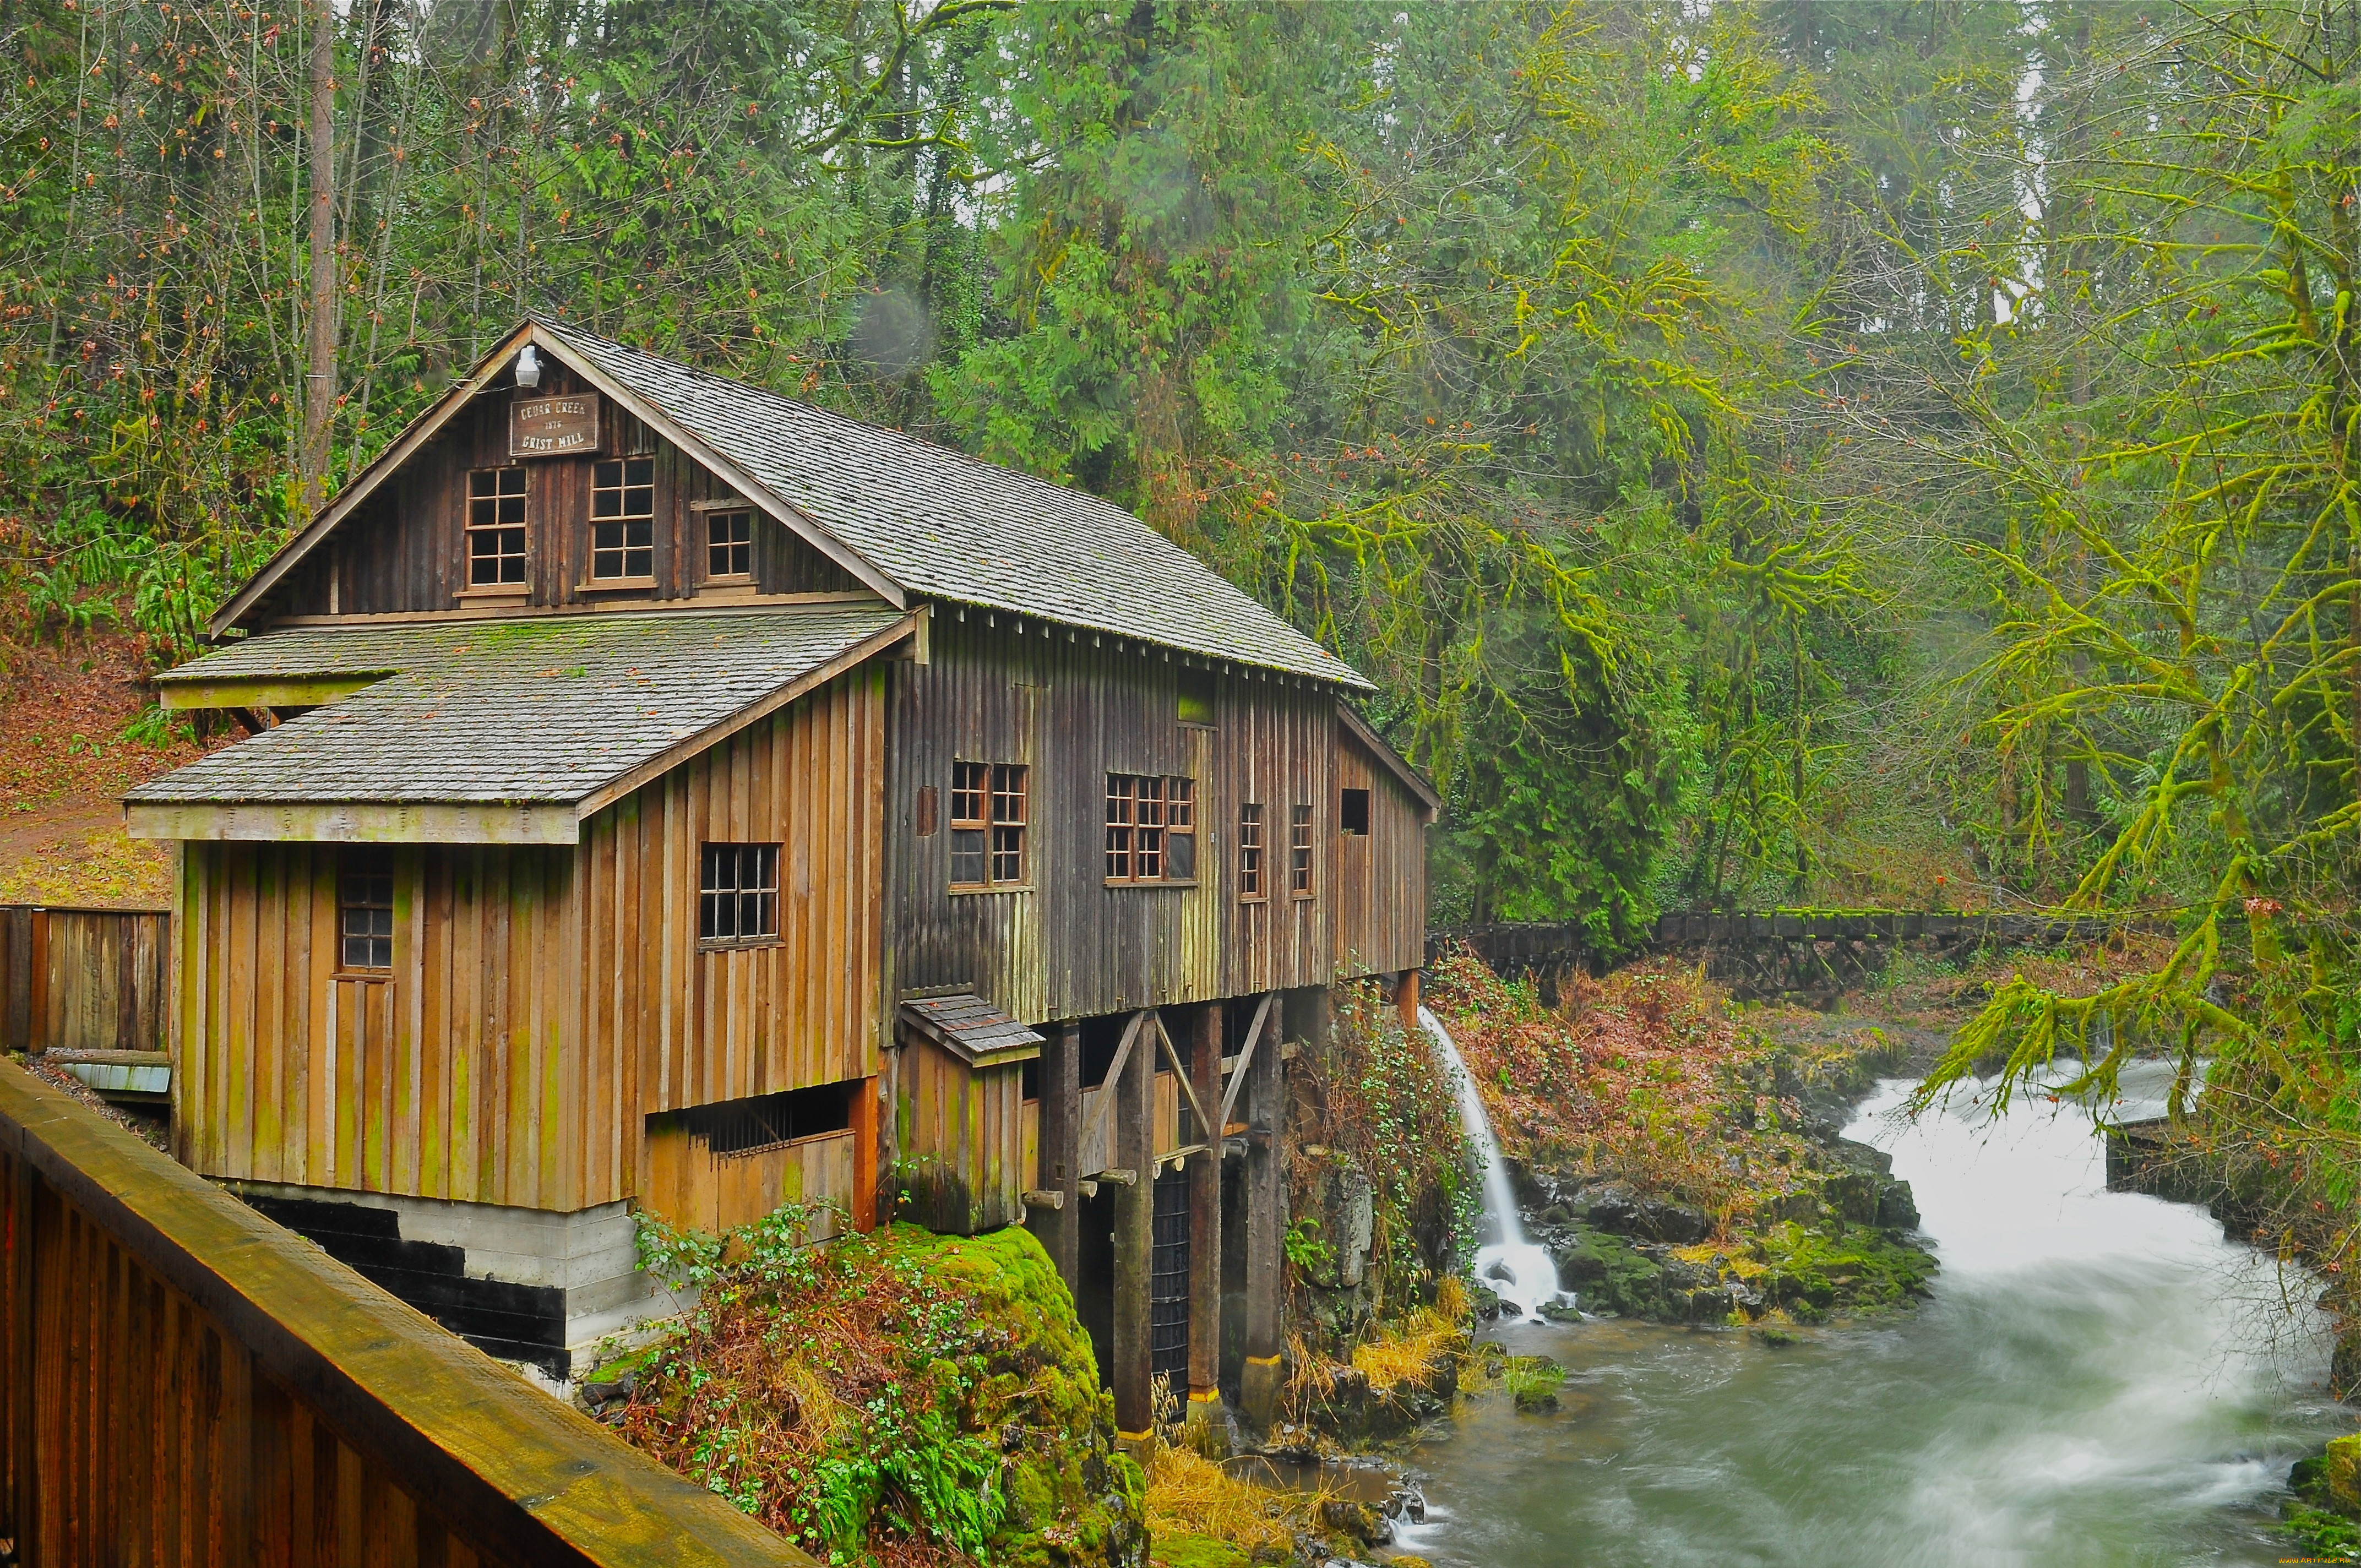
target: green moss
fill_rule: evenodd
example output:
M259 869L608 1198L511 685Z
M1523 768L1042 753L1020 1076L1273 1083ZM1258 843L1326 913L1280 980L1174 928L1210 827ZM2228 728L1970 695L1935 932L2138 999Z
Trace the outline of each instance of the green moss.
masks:
M1935 1268L1934 1259L1925 1250L1889 1239L1884 1232L1864 1227L1849 1227L1835 1233L1790 1222L1768 1228L1755 1240L1754 1258L1766 1266L1752 1283L1771 1303L1785 1309L1799 1321L1819 1321L1835 1312L1870 1310L1898 1307L1925 1293Z
M1250 1568L1254 1559L1235 1546L1213 1537L1198 1535L1168 1536L1158 1539L1154 1551L1154 1561L1167 1568Z
M1546 1357L1511 1356L1502 1367L1502 1381L1520 1413L1543 1414L1554 1411L1559 1408L1558 1392L1565 1380L1565 1372L1555 1362Z
M942 1236L906 1224L880 1233L888 1255L916 1265L971 1302L976 1314L1006 1336L1009 1349L988 1364L971 1397L971 1423L977 1431L1021 1433L1013 1446L1004 1441L1003 1485L1010 1508L992 1547L994 1562L1019 1568L1124 1561L1137 1537L1145 1482L1136 1463L1114 1448L1114 1398L1101 1387L1090 1343L1052 1261L1031 1233L1015 1226L972 1237Z
M1584 1310L1595 1312L1610 1311L1628 1317L1659 1318L1666 1312L1666 1296L1661 1266L1640 1253L1621 1236L1577 1225L1574 1244L1557 1253L1562 1280L1577 1292Z
M2345 1516L2291 1501L2285 1506L2282 1529L2301 1545L2308 1556L2331 1562L2361 1562L2361 1524Z
M617 1421L627 1438L835 1563L863 1563L917 1547L1012 1568L1128 1568L1142 1558L1145 1484L1137 1464L1115 1450L1112 1403L1069 1295L1039 1243L1021 1228L961 1238L899 1225L809 1248L794 1245L798 1217L785 1209L767 1222L698 1249L714 1255L699 1304L658 1343L629 1359L642 1376Z

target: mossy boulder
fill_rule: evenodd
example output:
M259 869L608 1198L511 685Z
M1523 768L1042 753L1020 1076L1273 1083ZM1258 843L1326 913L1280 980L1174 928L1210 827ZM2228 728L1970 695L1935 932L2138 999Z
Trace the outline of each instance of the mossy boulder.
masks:
M1660 1318L1665 1314L1666 1298L1661 1266L1624 1237L1578 1223L1556 1228L1547 1244L1558 1266L1561 1288L1576 1292L1582 1308L1592 1312L1611 1312L1629 1317Z
M1936 1266L1932 1255L1877 1228L1807 1227L1792 1222L1769 1228L1755 1239L1752 1258L1762 1267L1753 1283L1766 1299L1803 1321L1820 1321L1839 1311L1873 1310L1901 1306L1926 1294Z
M2292 1467L2289 1483L2293 1497L2284 1507L2284 1529L2301 1544L2307 1556L2329 1562L2361 1562L2361 1433L2329 1441L2322 1453L2300 1461Z
M1145 1550L1140 1523L1145 1482L1137 1464L1115 1448L1113 1396L1102 1387L1090 1342L1052 1261L1031 1233L1015 1226L972 1237L950 1237L897 1224L884 1234L884 1246L937 1277L971 1303L980 1321L998 1330L1005 1347L987 1364L987 1376L972 1397L970 1420L977 1430L1000 1433L1006 1513L994 1544L994 1561L1017 1568L1136 1563Z
M1039 1242L1019 1228L964 1238L902 1225L806 1246L801 1215L787 1210L708 1249L718 1258L695 1307L648 1348L598 1379L614 1395L598 1412L627 1439L775 1530L833 1561L986 1561L1016 1568L1138 1568L1146 1560L1145 1478L1115 1444L1113 1405L1070 1297Z

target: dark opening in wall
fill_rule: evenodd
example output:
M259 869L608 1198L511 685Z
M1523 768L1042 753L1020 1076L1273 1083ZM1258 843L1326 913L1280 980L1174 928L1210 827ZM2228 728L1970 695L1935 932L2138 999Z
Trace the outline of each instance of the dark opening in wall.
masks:
M754 1154L802 1139L851 1128L853 1095L862 1080L848 1080L810 1088L691 1108L650 1118L656 1124L670 1120L688 1132L694 1141L707 1145L715 1155Z
M1346 788L1342 791L1340 812L1340 830L1345 834L1354 836L1367 836L1370 830L1370 792L1366 789Z

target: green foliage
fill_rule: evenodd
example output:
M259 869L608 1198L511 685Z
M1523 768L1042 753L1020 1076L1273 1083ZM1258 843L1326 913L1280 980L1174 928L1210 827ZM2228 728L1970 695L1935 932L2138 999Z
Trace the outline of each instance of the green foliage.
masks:
M1455 1088L1425 1033L1408 1031L1372 982L1334 988L1328 1052L1300 1058L1296 1067L1320 1113L1316 1127L1296 1146L1292 1190L1305 1194L1322 1190L1320 1161L1301 1149L1315 1144L1365 1176L1369 1185L1372 1217L1370 1260L1381 1297L1400 1305L1422 1298L1447 1260L1472 1256L1482 1205L1470 1146L1458 1120ZM1334 1244L1308 1218L1290 1226L1288 1250L1300 1273L1323 1273L1334 1261Z
M834 1563L909 1561L911 1552L1016 1565L1113 1564L1137 1556L1142 1486L1136 1465L1114 1452L1111 1402L1100 1387L1089 1343L1047 1254L1020 1228L973 1238L937 1236L905 1226L809 1245L810 1211L792 1204L721 1239L643 1223L642 1254L675 1281L698 1284L700 1298L664 1341L630 1359L637 1382L619 1421L625 1437Z
M1502 1384L1520 1411L1538 1413L1557 1409L1557 1395L1565 1381L1565 1369L1545 1356L1509 1356L1502 1365Z
M1319 1221L1307 1216L1297 1219L1290 1223L1284 1238L1284 1251L1288 1263L1301 1272L1323 1273L1332 1269L1336 1259L1335 1248L1321 1237Z

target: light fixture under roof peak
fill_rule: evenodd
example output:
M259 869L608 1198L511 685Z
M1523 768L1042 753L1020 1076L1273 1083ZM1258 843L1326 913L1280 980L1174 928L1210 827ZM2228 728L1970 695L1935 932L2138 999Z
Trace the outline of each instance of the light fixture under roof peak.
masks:
M541 376L541 365L535 345L528 344L521 349L514 365L514 379L517 387L529 389L538 387Z

